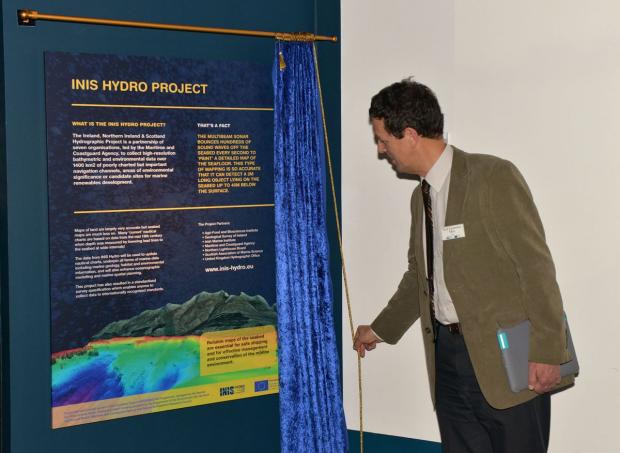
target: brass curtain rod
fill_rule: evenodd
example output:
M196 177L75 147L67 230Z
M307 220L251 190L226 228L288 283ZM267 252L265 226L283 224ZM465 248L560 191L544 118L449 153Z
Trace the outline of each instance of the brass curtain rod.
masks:
M18 19L18 24L26 26L35 26L37 20L43 20L61 22L81 23L99 25L106 25L126 27L195 32L261 37L268 37L281 40L294 41L321 41L338 42L337 36L328 36L316 35L309 33L285 33L209 27L146 22L72 16L45 14L32 10L21 9L17 11Z

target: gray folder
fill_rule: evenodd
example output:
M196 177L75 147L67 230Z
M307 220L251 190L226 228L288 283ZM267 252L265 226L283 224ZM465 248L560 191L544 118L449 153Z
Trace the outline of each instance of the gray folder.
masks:
M497 332L497 338L503 361L507 374L511 390L516 393L528 388L529 360L529 343L530 321L526 320L510 328L500 328ZM579 372L579 367L567 321L566 326L567 347L571 360L565 363L561 364L560 369L561 376L575 375Z

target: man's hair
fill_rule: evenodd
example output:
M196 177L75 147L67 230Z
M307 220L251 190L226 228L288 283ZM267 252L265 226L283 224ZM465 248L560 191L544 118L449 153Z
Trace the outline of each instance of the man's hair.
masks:
M404 129L408 127L415 129L420 136L428 138L440 138L443 134L443 116L437 98L430 88L409 78L393 84L384 88L372 98L369 113L370 119L383 119L386 131L398 138L402 138Z

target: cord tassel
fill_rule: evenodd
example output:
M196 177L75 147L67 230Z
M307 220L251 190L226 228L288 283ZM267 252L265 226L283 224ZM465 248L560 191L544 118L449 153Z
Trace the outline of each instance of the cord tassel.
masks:
M279 67L281 72L285 70L286 69L286 65L282 51L280 51L279 54Z

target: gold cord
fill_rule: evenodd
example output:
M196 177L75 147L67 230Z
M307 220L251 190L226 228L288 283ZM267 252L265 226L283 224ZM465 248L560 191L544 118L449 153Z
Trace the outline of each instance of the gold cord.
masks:
M328 137L323 98L319 69L316 45L317 44L313 43L313 49L315 68L319 91L326 152L331 188L338 240L342 266L342 270L349 321L352 342L354 338L354 328L352 311L350 299L348 281L345 263L338 207L332 163L330 147ZM363 405L362 382L362 374L361 359L358 354L357 360L358 370L359 413L360 449L360 453L363 453Z

